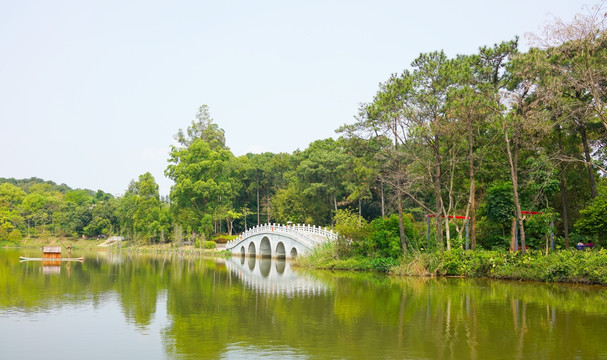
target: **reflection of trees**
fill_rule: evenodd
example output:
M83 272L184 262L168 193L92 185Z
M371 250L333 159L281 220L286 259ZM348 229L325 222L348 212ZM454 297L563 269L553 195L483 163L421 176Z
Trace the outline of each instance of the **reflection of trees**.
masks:
M125 317L139 328L146 328L155 314L160 293L166 293L168 322L161 333L168 357L192 356L199 358L218 358L228 349L242 347L262 349L266 347L290 348L302 355L317 358L425 358L443 359L460 358L480 359L501 356L508 359L545 358L595 358L603 348L602 334L607 330L607 290L603 288L460 279L392 278L370 274L311 272L305 274L324 283L330 290L322 296L284 296L251 290L241 284L239 278L213 259L140 256L117 263L90 258L82 264L73 262L69 273L42 276L40 263L18 263L18 253L4 252L0 259L0 310L8 308L26 312L45 308L60 307L83 301L102 302L112 293L118 294Z
M52 309L71 305L79 302L90 301L94 304L102 302L107 294L113 292L117 293L127 320L142 328L148 325L156 309L157 297L160 290L167 287L162 283L166 280L162 266L163 262L151 258L139 257L117 264L98 259L93 254L83 263L61 263L63 270L57 274L43 276L41 262L29 262L19 263L19 252L14 252L4 252L0 259L0 308L10 308L25 312L36 311L42 308Z
M159 292L164 286L165 279L163 268L164 263L153 258L145 257L137 257L125 262L118 267L112 267L111 271L116 272L116 280L112 286L120 295L120 300L126 319L131 321L138 327L142 329L150 325L152 317L156 310L156 306Z

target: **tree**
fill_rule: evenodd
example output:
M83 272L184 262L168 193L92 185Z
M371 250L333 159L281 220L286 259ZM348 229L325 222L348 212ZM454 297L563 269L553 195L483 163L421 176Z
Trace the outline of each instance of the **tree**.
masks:
M488 149L491 142L491 132L489 126L500 108L499 92L506 84L505 80L508 76L504 69L509 56L516 51L517 40L513 41L503 42L492 47L481 47L478 54L469 56L459 56L454 63L457 74L457 84L449 89L447 100L447 109L449 116L456 121L455 131L463 134L467 145L468 179L469 185L467 205L465 211L465 217L469 219L471 249L476 249L477 173L481 170L483 161L488 155Z
M0 205L7 207L15 207L21 204L26 195L25 191L18 187L12 184L8 183L2 183L0 186Z
M217 124L213 122L210 113L210 108L206 105L201 105L196 115L196 120L192 121L190 126L187 129L185 134L181 128L174 137L182 147L189 147L195 139L200 139L207 143L211 149L227 149L225 142L225 134L223 129L219 128Z
M446 105L447 94L457 79L457 69L454 62L448 59L444 52L440 51L420 55L412 64L413 71L404 71L401 76L392 75L386 83L380 85L380 89L373 101L362 110L359 122L351 131L368 131L375 137L384 136L393 140L393 148L386 148L386 154L390 159L387 179L396 190L400 226L401 246L406 252L406 239L404 229L402 205L402 194L407 196L427 211L432 211L435 219L437 242L442 250L444 245L442 215L446 212L443 201L443 159L455 156L456 141L451 137L449 118ZM428 201L426 184L431 184L430 189L433 194L433 201ZM448 236L446 247L450 247Z
M586 164L590 185L590 190L593 198L597 196L594 163L591 155L590 136L595 124L602 124L605 132L607 129L607 41L605 9L603 3L587 9L586 14L577 14L570 23L557 18L546 26L539 35L528 34L533 43L545 52L545 56L537 64L544 68L544 82L540 89L546 101L550 103L556 118L567 127L578 131L583 148L583 160Z
M17 228L24 223L24 219L21 215L19 209L22 202L26 195L26 194L21 188L9 183L2 183L0 186L0 226L6 230Z
M89 206L79 206L72 202L64 201L53 214L54 221L56 227L62 235L75 236L79 236L84 234L84 229L89 225L92 220L92 211Z
M228 225L228 235L232 236L233 226L233 222L243 216L244 215L231 209L226 211L226 222Z
M210 118L207 107L203 105L197 115L198 122L194 121L187 130L187 137L181 128L176 136L180 146L171 146L169 164L164 174L175 182L170 194L173 211L177 219L186 227L187 231L209 234L207 217L225 218L225 213L217 214L218 210L231 208L233 199L238 186L238 180L230 174L233 169L233 155L225 145L224 133Z
M14 242L19 242L22 240L23 236L20 230L19 229L15 229L9 233L8 236L8 240Z
M403 252L407 252L407 240L405 235L403 219L403 194L408 194L412 199L417 200L404 186L409 178L407 168L404 162L401 150L402 144L406 137L405 128L400 125L403 114L403 102L412 90L412 79L409 72L404 72L402 76L393 75L384 83L380 84L380 88L371 103L361 105L356 123L342 127L338 131L343 132L351 138L361 138L377 144L378 151L377 155L379 163L384 165L379 170L382 186L384 182L391 184L395 191L399 222L399 233L401 245Z
M127 224L130 226L134 238L143 238L153 242L157 242L161 240L163 234L169 231L170 225L162 215L164 206L159 199L158 186L153 176L148 172L139 176L138 181L131 181L128 190L121 199L122 204L121 209L123 218L128 218ZM100 220L101 224L93 223L97 226L107 226L109 221Z
M574 117L581 121L592 121L596 119L607 129L607 66L607 19L603 2L590 8L586 8L586 14L577 14L571 22L566 22L559 18L555 18L553 22L547 25L540 35L528 34L532 41L537 46L547 50L550 56L549 65L557 78L552 89L563 94L573 100L565 110L577 115Z
M374 156L374 152L370 145L373 143L356 138L349 138L351 139L340 138L339 141L343 142L346 153L346 171L344 175L344 187L348 194L347 199L348 201L357 203L358 210L358 214L362 219L362 202L367 200L372 199L372 189L379 176L378 171L379 167Z
M317 225L327 225L332 222L333 214L338 208L339 204L344 198L344 176L347 156L341 143L330 138L312 142L307 149L294 155L296 163L295 173L290 176L288 191L293 191L298 188L302 193L301 200L306 205L300 207L304 214L300 214L303 218L312 220ZM298 217L296 213L289 216Z

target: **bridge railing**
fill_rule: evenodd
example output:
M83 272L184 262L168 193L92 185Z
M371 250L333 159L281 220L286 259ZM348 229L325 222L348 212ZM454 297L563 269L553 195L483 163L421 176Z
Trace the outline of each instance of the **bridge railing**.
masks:
M226 248L231 249L246 238L259 233L269 233L273 232L282 233L287 233L296 238L306 245L311 248L322 243L336 240L339 235L331 230L313 225L298 224L298 225L287 224L287 225L273 223L273 224L267 223L248 229L237 238L226 243Z

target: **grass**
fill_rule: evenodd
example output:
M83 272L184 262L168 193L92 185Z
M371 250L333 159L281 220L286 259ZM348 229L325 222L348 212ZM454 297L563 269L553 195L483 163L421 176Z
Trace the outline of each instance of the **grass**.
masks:
M73 248L84 249L97 247L96 246L103 241L96 239L92 240L77 238L60 237L50 236L40 236L36 237L27 237L18 242L4 241L0 242L0 246L5 247L30 247L53 246L59 246L66 247L71 244Z

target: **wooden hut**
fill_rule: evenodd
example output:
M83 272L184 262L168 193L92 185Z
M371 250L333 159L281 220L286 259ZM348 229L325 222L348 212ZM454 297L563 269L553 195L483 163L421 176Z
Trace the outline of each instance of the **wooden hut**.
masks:
M43 259L61 259L61 247L56 247L47 246L43 247Z

